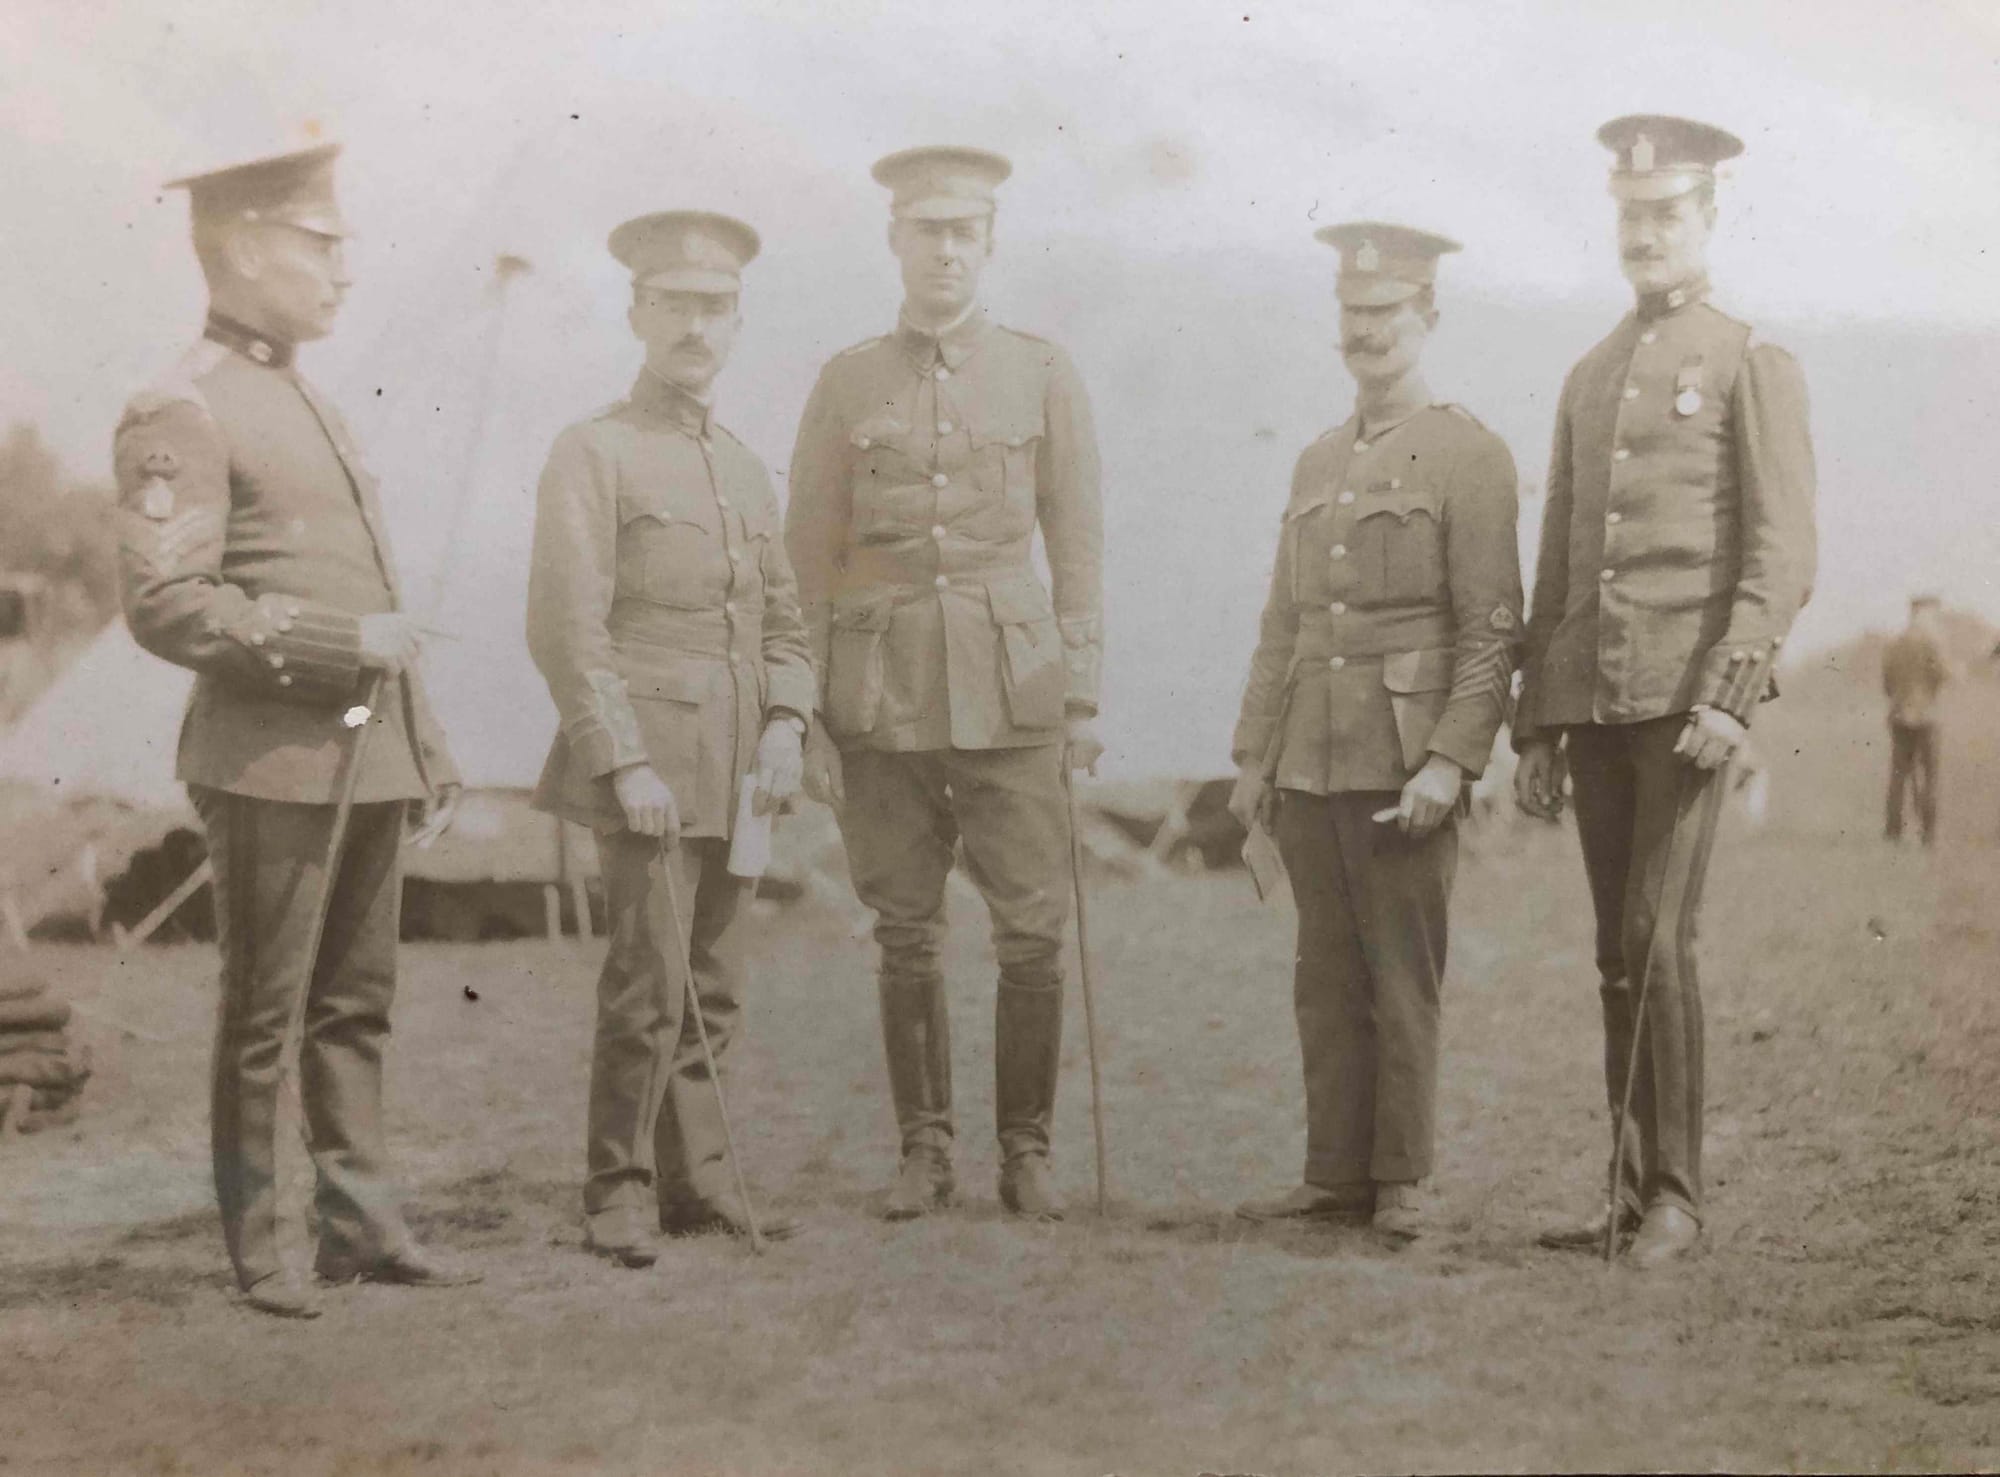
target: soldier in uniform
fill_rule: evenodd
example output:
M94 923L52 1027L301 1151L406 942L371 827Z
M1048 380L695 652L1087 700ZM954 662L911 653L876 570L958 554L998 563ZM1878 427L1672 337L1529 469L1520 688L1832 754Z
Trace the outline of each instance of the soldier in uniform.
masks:
M718 1101L699 1044L704 1024L719 1069L742 1015L752 882L731 872L731 844L745 787L761 815L796 792L815 688L772 484L756 455L713 420L710 392L740 329L740 271L759 251L758 235L740 220L701 211L671 211L628 220L610 235L609 250L633 274L629 323L646 354L629 397L558 436L541 479L527 616L528 645L561 719L534 804L595 829L608 906L610 943L601 974L589 1099L585 1207L590 1248L628 1267L650 1266L657 1254L646 1205L656 1199L661 1230L747 1232L750 1214L731 1189ZM791 1222L765 1219L759 1229L776 1238L792 1233Z
M1572 781L1581 847L1595 911L1608 1099L1625 1135L1622 1180L1598 1218L1544 1233L1546 1246L1594 1246L1614 1215L1634 1267L1653 1268L1685 1255L1700 1239L1703 1026L1692 941L1728 760L1743 745L1754 706L1766 695L1778 647L1809 592L1815 565L1814 472L1804 383L1793 359L1708 303L1704 258L1715 218L1714 165L1741 152L1741 142L1719 129L1677 118L1633 115L1604 125L1597 138L1617 156L1611 177L1623 270L1638 296L1636 308L1573 368L1560 394L1515 731L1517 800L1531 813L1552 817L1562 802L1564 765ZM1620 1114L1631 1070L1630 1114Z
M150 651L198 673L179 743L177 770L208 833L223 971L212 1088L213 1166L227 1247L249 1306L281 1316L316 1317L318 1301L278 1252L275 1168L277 1090L288 1034L300 1030L298 1069L306 1134L317 1176L320 1278L435 1285L477 1280L417 1247L386 1178L381 1120L381 1061L395 986L400 899L399 845L410 813L430 805L434 827L447 823L460 783L414 671L421 631L401 609L373 480L335 409L294 364L297 346L328 334L349 282L333 185L334 144L174 181L190 192L194 245L211 295L204 335L163 380L131 399L115 434L124 608L135 638ZM351 779L354 804L336 855L329 859L339 795ZM373 714L357 705L374 690Z
M980 276L994 249L994 189L1012 170L1006 159L970 148L917 148L881 159L872 174L893 193L889 246L900 262L905 298L896 330L843 351L824 367L806 408L793 458L786 534L821 680L822 705L807 752L806 791L836 807L858 897L876 914L882 1027L903 1155L883 1213L898 1220L950 1203L954 1193L950 1039L941 966L946 880L957 844L990 910L998 963L995 1071L1002 1204L1019 1215L1054 1219L1062 1212L1048 1179L1049 1132L1058 1072L1069 865L1064 766L1088 767L1101 751L1093 731L1101 641L1101 523L1097 452L1085 390L1067 355L1051 342L991 323L977 302ZM1037 526L1048 553L1054 601L1029 562Z
M1883 655L1882 682L1890 706L1891 764L1887 796L1885 838L1892 842L1901 841L1905 791L1911 794L1924 846L1933 845L1937 818L1937 794L1940 741L1940 695L1952 677L1939 632L1939 600L1935 595L1921 594L1911 598L1908 625L1889 644Z
M1240 771L1230 807L1246 825L1274 821L1299 915L1293 997L1304 1066L1307 1136L1303 1182L1288 1193L1238 1207L1248 1220L1321 1219L1366 1222L1399 1241L1418 1237L1426 1219L1417 1184L1432 1172L1440 1003L1462 794L1482 772L1506 707L1521 624L1515 469L1506 445L1462 408L1434 400L1420 372L1420 356L1438 317L1433 292L1438 258L1458 244L1405 226L1363 222L1325 227L1316 238L1338 249L1341 350L1358 389L1354 414L1304 450L1295 468L1270 589L1231 751Z

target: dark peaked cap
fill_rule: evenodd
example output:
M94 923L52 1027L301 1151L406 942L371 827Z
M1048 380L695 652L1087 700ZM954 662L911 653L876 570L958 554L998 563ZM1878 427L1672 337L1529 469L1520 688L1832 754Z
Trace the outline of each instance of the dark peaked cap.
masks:
M1597 140L1616 154L1609 188L1622 200L1658 200L1675 198L1714 178L1715 165L1743 153L1744 144L1736 136L1711 125L1675 116L1639 114L1622 117L1605 124L1597 132Z
M1012 164L1001 155L973 148L956 146L927 146L896 152L878 161L871 169L872 178L892 191L892 214L898 218L957 219L988 215L996 209L995 188L1012 174Z
M740 270L759 253L761 242L756 230L738 219L710 211L676 210L643 215L624 222L613 230L607 244L612 255L631 270L633 286L701 293L740 292Z
M1336 294L1342 305L1382 307L1405 301L1434 284L1439 256L1461 250L1459 243L1445 237L1413 228L1384 222L1366 221L1330 225L1316 232L1314 238L1339 250L1341 262Z
M345 237L349 232L334 195L334 160L342 148L335 142L181 177L168 182L165 187L189 190L192 213L197 220L220 221L230 219L282 223L329 237Z

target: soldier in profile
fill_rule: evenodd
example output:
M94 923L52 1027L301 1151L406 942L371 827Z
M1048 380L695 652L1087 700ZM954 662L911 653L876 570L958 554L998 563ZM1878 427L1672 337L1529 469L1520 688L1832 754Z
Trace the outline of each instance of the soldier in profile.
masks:
M1302 1183L1283 1195L1244 1202L1237 1213L1250 1220L1315 1219L1364 1223L1401 1242L1418 1238L1428 1221L1421 1186L1433 1169L1441 997L1462 798L1485 767L1507 704L1521 622L1515 467L1505 444L1463 408L1434 399L1419 364L1436 322L1437 260L1458 244L1405 226L1363 221L1321 229L1316 238L1339 250L1340 350L1358 389L1354 413L1306 449L1297 465L1231 754L1240 771L1230 808L1247 827L1273 823L1298 911L1294 1001L1304 1070L1307 1141Z
M1931 593L1911 598L1907 626L1890 641L1882 659L1882 682L1889 704L1888 721L1892 743L1886 806L1885 838L1893 843L1902 840L1906 793L1915 811L1924 847L1934 843L1937 820L1942 693L1952 676L1941 638L1939 598Z
M821 681L822 705L807 756L806 791L835 807L859 900L876 914L881 1018L902 1154L882 1214L903 1220L950 1203L956 1192L950 1038L942 964L945 886L957 846L989 907L999 968L994 1066L1003 1205L1020 1216L1047 1220L1063 1213L1047 1172L1063 1010L1062 943L1070 889L1065 767L1091 767L1102 749L1094 733L1101 638L1101 525L1097 448L1084 386L1065 352L1047 340L992 323L978 301L980 278L995 249L995 189L1012 171L1006 159L975 149L933 146L883 158L872 173L892 194L889 244L900 265L905 296L895 331L845 350L824 367L804 413L791 466L786 533ZM1036 531L1044 540L1054 590L1044 587L1030 559Z
M1590 1248L1608 1234L1629 1240L1628 1266L1661 1268L1696 1248L1702 1226L1703 1023L1694 949L1700 900L1728 767L1771 683L1776 654L1811 589L1815 565L1814 469L1804 381L1793 358L1708 302L1707 249L1716 219L1715 168L1743 146L1719 127L1647 114L1608 122L1597 137L1615 155L1611 176L1622 268L1637 297L1634 309L1571 370L1560 394L1515 728L1517 801L1532 814L1554 815L1568 768L1596 925L1596 957L1606 1038L1604 1064L1618 1180L1599 1214L1545 1231L1545 1246Z
M534 803L595 830L611 936L600 978L589 1099L584 1205L590 1249L629 1268L655 1262L658 1230L749 1232L752 1212L731 1188L719 1099L700 1046L703 1027L720 1068L741 1016L748 961L751 882L731 869L731 842L752 809L767 812L797 791L813 680L773 490L761 461L714 419L713 387L739 331L741 272L761 246L749 225L713 212L669 211L628 220L610 235L609 250L632 274L628 323L646 351L630 396L558 436L541 479L527 615L527 642L561 720ZM775 1239L793 1233L792 1222L765 1217L757 1227Z
M460 781L415 671L421 629L401 608L375 483L334 406L296 365L298 347L329 334L349 284L345 224L333 192L336 145L324 144L174 181L190 192L194 245L211 297L203 335L169 376L131 400L115 435L124 609L136 640L149 651L197 672L175 766L207 831L223 969L212 1084L213 1166L225 1240L248 1306L280 1317L317 1317L318 1296L279 1256L275 1115L283 1053L295 1030L305 1131L317 1178L318 1277L435 1286L477 1280L415 1242L388 1181L381 1112L382 1060L395 988L401 889L399 854L408 817L429 806L440 828L456 803ZM335 835L343 792L353 801L343 834Z

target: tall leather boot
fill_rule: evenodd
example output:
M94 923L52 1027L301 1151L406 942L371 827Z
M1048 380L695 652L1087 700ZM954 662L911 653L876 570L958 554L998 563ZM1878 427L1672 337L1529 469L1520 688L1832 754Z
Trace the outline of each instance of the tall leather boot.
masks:
M879 982L885 1052L901 1143L900 1169L882 1208L884 1217L891 1220L909 1219L950 1204L956 1188L949 1155L953 1138L950 1032L943 982L939 975L895 976L884 970Z
M1010 1212L1038 1219L1061 1219L1063 1209L1048 1180L1048 1150L1059 1069L1062 1020L1062 978L1054 974L1032 984L1002 976L997 990L995 1063L997 1127L1003 1163L999 1190L1002 1203Z

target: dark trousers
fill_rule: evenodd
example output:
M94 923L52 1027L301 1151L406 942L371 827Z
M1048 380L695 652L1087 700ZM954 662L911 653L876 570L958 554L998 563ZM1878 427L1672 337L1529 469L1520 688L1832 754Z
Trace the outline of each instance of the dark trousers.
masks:
M991 750L844 751L845 803L838 817L857 896L877 917L874 935L881 950L880 993L887 1059L903 1150L947 1151L955 1133L951 1100L949 1031L940 955L945 934L946 880L961 839L968 874L988 906L1000 977L996 1000L996 1118L1002 1157L1047 1152L1059 1056L1063 979L1061 951L1071 888L1067 805L1063 788L1062 744Z
M1579 839L1596 916L1596 955L1605 1028L1605 1080L1614 1122L1625 1093L1627 1068L1639 1033L1618 1199L1633 1210L1669 1203L1700 1217L1704 1049L1703 1017L1695 956L1699 906L1724 790L1721 771L1700 771L1672 752L1688 719L1679 715L1627 725L1581 725L1566 730ZM1637 1001L1644 985L1644 1020L1638 1020Z
M588 1108L586 1214L643 1205L650 1191L665 1213L678 1203L719 1198L730 1188L720 1113L693 1015L686 1010L686 971L667 895L665 868L672 867L680 914L679 935L688 938L695 993L719 1071L739 1025L746 969L747 882L727 873L728 842L715 838L688 839L664 854L658 840L621 830L596 833L611 937L600 977Z
M307 958L316 911L328 884L325 862L336 806L262 800L191 785L189 793L207 831L214 881L222 975L212 1075L212 1153L218 1201L228 1252L243 1288L281 1269L277 1240L276 1131L278 1091L288 1038L298 1031L298 1078L305 1133L317 1180L316 1205L322 1250L366 1258L401 1248L409 1240L396 1195L387 1181L381 1110L381 1068L394 992L401 894L399 860L405 802L354 805L333 874L324 930L316 958Z
M1885 834L1892 841L1902 836L1905 790L1911 793L1923 841L1928 846L1935 838L1939 757L1939 730L1934 724L1908 725L1890 722L1892 745Z
M1281 792L1276 834L1291 882L1298 918L1294 1002L1302 1055L1307 1119L1306 1182L1326 1188L1376 1182L1412 1182L1428 1176L1433 1164L1441 989L1448 941L1447 915L1458 855L1457 823L1451 818L1422 839L1405 836L1394 824L1373 821L1371 815L1398 802L1395 791L1349 792L1323 796L1290 790Z

